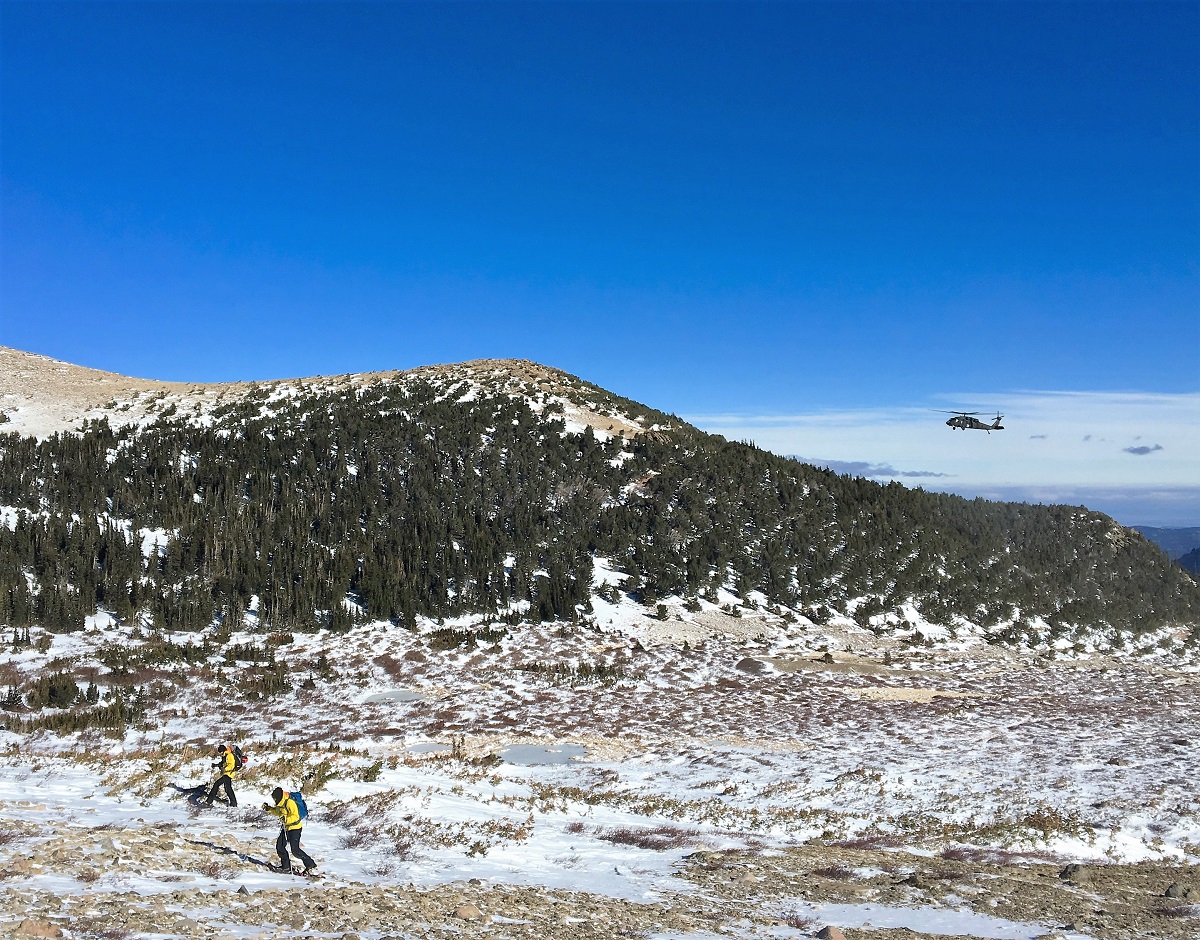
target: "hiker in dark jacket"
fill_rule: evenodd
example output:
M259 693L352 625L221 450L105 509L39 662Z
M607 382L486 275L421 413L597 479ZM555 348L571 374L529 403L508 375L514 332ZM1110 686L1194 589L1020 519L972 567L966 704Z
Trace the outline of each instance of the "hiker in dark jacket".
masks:
M217 797L219 788L223 785L226 795L226 802L232 807L237 807L237 801L232 786L232 780L237 774L237 761L232 748L226 744L220 746L216 752L217 759L213 765L219 772L219 776L213 783L205 799L206 804L211 805Z
M263 809L281 819L282 828L276 843L276 848L281 864L277 870L288 872L292 871L288 848L304 864L303 874L308 875L316 866L315 861L302 850L300 841L303 824L298 806L291 794L276 786L271 795L276 804L262 803Z

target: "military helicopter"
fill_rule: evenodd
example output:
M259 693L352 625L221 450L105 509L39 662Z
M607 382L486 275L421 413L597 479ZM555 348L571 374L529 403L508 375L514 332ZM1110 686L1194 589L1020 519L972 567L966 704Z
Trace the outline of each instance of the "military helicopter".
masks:
M990 433L991 430L1003 430L1001 423L1003 416L997 412L993 423L989 425L975 417L980 412L946 411L941 412L956 415L945 422L954 430L960 429L965 430L970 429L983 430Z

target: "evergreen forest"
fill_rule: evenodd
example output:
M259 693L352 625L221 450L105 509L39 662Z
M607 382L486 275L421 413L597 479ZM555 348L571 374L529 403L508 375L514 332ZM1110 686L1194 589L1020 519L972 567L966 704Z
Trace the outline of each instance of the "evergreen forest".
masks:
M165 410L151 425L114 428L103 420L47 439L0 433L0 623L16 633L34 624L57 633L80 630L85 617L103 608L122 622L164 631L239 630L246 618L261 631L345 630L357 622L386 619L402 624L469 613L493 620L578 620L592 609L594 558L605 558L628 575L619 590L652 611L667 598L715 600L721 588L747 600L796 610L819 622L841 612L877 629L901 626L907 604L935 623L974 622L1000 642L1025 643L1095 632L1113 638L1200 623L1200 589L1154 545L1099 513L1080 508L971 500L837 474L706 433L631 402L614 399L657 430L625 437L569 429L558 405L535 409L527 398L425 381L379 382L280 399L263 386L199 422Z

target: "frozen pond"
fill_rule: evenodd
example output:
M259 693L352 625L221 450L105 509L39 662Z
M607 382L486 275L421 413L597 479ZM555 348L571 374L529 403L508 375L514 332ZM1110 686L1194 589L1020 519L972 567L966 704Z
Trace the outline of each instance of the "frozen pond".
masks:
M527 766L553 764L567 764L587 757L584 746L569 744L550 746L517 744L509 746L500 752L502 759L508 763Z
M393 701L404 702L422 700L423 696L419 693L410 690L398 689L385 692L376 693L363 700L365 704Z
M434 742L427 742L407 746L407 752L415 754L438 753L447 753L453 751L450 745Z

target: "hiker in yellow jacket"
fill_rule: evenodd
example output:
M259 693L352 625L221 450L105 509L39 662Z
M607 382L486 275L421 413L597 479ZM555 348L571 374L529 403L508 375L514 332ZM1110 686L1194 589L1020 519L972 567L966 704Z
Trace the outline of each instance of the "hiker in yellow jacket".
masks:
M215 755L216 759L213 765L218 771L219 775L212 785L204 801L210 806L217 797L219 788L223 785L229 806L236 807L237 801L232 786L232 780L236 775L238 767L238 762L233 750L227 743L218 747Z
M303 822L296 802L288 792L277 786L270 795L276 804L262 803L263 809L281 819L281 831L276 842L276 851L280 858L280 865L275 870L286 872L292 871L288 848L304 864L303 874L308 875L316 867L316 863L299 847Z

